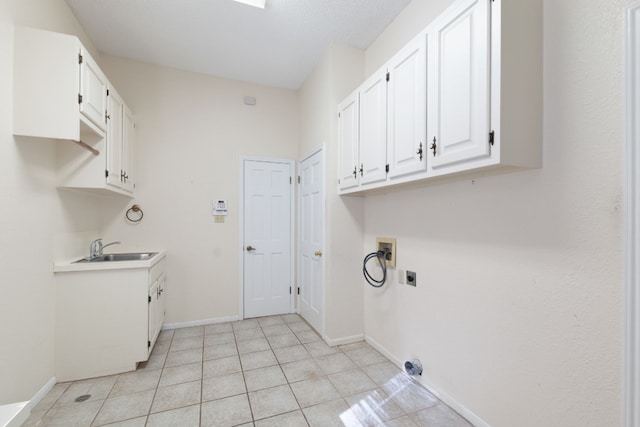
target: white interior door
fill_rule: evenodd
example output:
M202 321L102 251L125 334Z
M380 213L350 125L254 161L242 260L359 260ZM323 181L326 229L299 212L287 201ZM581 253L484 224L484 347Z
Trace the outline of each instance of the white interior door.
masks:
M323 334L324 294L324 167L323 149L303 160L300 164L300 196L299 211L300 219L299 260L299 272L300 294L298 300L300 315L313 327L319 332Z
M244 204L243 280L244 318L255 317L287 313L291 312L291 281L292 261L291 242L292 164L283 162L244 160Z

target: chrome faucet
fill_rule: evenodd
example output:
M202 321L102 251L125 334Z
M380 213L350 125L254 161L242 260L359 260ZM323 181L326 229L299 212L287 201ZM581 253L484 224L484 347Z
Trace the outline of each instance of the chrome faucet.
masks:
M91 242L90 247L90 254L89 259L92 259L103 256L103 251L106 247L117 244L121 244L121 241L116 241L103 245L101 237Z

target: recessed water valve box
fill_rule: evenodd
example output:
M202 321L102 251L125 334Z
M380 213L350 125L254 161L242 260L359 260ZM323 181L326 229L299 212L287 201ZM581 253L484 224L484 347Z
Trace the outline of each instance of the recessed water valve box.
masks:
M385 258L387 267L396 267L396 238L376 237L376 250L385 252Z

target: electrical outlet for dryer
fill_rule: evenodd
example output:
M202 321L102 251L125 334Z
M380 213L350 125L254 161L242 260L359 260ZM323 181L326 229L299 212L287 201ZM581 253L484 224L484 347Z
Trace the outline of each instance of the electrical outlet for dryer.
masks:
M396 239L394 238L376 237L376 243L377 251L381 251L385 252L385 258L387 267L396 267Z

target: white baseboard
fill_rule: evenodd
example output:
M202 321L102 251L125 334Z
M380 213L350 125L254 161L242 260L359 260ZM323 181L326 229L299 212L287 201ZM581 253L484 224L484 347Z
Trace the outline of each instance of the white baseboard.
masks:
M423 387L470 422L476 427L491 427L491 426L456 400L450 395L429 383L423 378L421 382L414 379L415 383ZM365 336L365 341L390 360L390 361L404 371L404 361L400 360L383 346L372 338L368 336Z
M332 339L326 336L323 336L324 341L331 347L339 345L343 345L361 341L365 340L363 334L359 334L353 336L337 338L336 339Z
M182 328L198 326L202 326L214 324L230 322L239 320L239 318L236 314L236 316L231 316L215 318L184 322L163 324L162 330L166 330Z
M32 399L28 401L5 405L0 406L0 426L5 427L19 427L29 418L31 411L53 387L56 383L56 378L53 377L36 393Z

